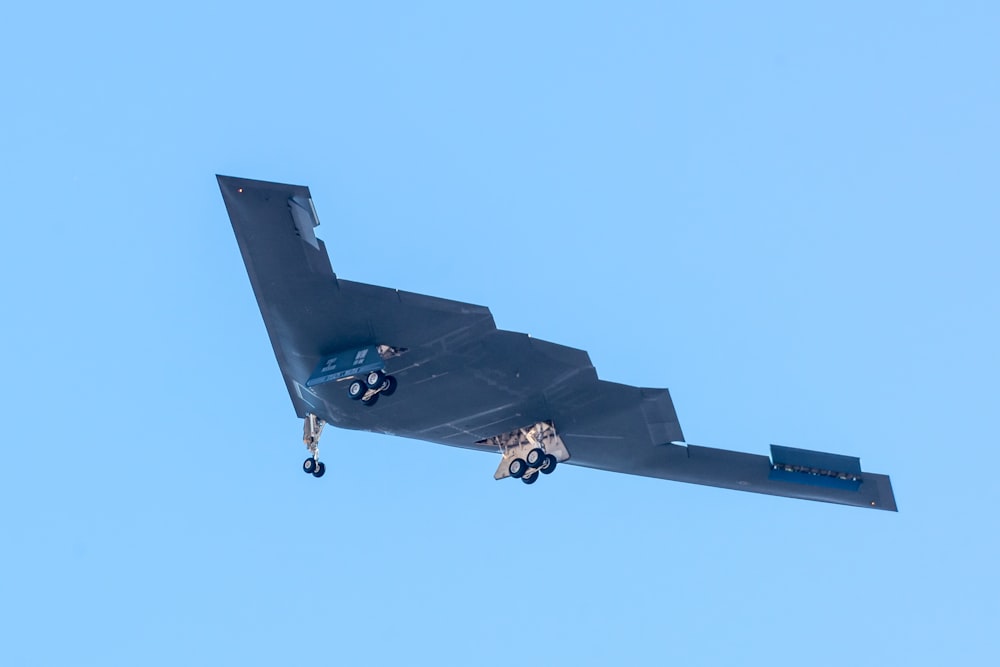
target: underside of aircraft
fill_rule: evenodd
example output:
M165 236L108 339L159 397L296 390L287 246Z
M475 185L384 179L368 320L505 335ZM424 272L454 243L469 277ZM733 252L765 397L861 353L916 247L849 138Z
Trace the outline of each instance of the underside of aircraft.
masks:
M305 472L321 478L327 469L319 457L319 439L325 424L422 440L499 455L494 479L515 478L529 485L565 464L746 491L895 511L896 504L888 475L863 472L856 457L771 445L771 457L686 444L668 389L637 387L600 380L587 352L498 328L486 307L341 279L333 272L325 244L314 233L319 221L308 187L221 176L217 179L276 358L295 410L304 423L303 439L310 453L303 465Z

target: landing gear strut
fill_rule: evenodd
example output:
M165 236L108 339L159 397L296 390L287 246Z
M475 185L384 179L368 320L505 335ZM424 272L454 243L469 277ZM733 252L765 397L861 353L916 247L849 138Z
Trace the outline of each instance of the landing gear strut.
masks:
M303 462L303 471L317 478L321 477L325 474L326 468L325 464L319 460L319 441L325 422L312 413L308 413L304 421L303 441L310 452L312 456Z

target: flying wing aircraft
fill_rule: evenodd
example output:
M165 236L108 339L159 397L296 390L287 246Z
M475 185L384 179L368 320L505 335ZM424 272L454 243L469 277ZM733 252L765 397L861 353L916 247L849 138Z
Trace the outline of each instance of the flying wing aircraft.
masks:
M319 221L308 187L220 176L218 181L261 313L296 414L304 420L303 439L310 453L303 471L322 478L327 466L319 460L319 441L324 425L396 435L491 453L500 458L494 479L514 478L531 485L564 463L598 469L753 492L896 511L889 476L862 471L859 458L773 445L770 457L686 444L668 389L637 387L600 380L587 352L497 328L487 307L346 280L334 274L325 245L314 233Z

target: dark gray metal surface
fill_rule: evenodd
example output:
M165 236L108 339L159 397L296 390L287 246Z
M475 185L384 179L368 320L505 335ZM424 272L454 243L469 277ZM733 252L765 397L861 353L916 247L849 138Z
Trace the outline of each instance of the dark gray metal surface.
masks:
M770 479L774 464L769 457L678 443L684 439L668 390L634 387L600 380L586 352L496 328L489 308L340 279L332 271L326 248L310 227L311 196L306 187L219 176L218 181L280 369L298 416L312 413L338 427L398 435L497 454L476 441L548 420L555 424L572 457L567 463L606 470L761 493L891 510L897 509L888 476L863 472L858 490L812 484L808 470ZM399 391L370 408L348 398L345 383L333 382L306 388L307 380L321 358L346 350L381 344L407 349L402 355L386 360L386 370L398 379Z

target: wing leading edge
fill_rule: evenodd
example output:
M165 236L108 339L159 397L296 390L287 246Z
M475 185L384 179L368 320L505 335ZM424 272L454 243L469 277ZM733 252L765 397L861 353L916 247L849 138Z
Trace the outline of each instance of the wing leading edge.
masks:
M326 247L313 231L319 223L308 187L219 176L219 185L278 364L298 417L306 418L306 442L319 465L316 445L323 421L345 428L399 435L448 445L482 450L502 434L527 433L531 425L553 424L569 453L569 464L624 473L774 495L896 511L896 504L888 476L862 472L857 458L772 445L771 457L686 444L668 390L636 387L599 380L586 352L496 328L490 309L480 306L339 279L332 269ZM387 358L363 367L391 376L394 395L370 410L384 385L349 397L343 372L316 376L317 368L357 351L381 349ZM309 425L320 426L310 437Z

